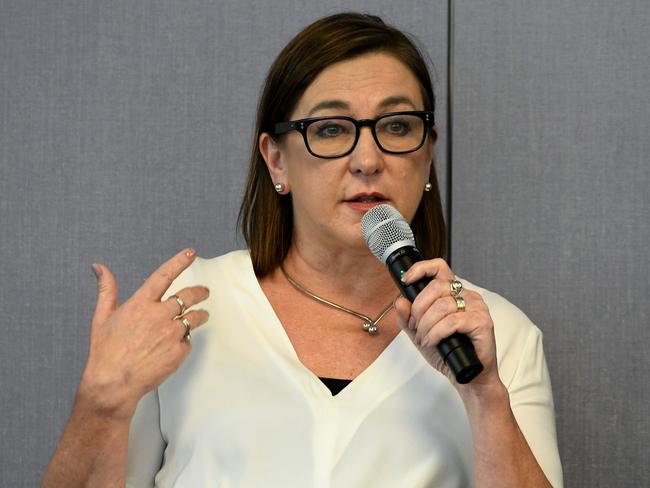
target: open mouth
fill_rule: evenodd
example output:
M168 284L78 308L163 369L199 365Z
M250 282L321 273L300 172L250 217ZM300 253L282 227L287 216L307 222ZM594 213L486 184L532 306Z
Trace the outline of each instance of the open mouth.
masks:
M375 206L387 202L386 198L383 194L376 193L368 194L364 193L355 195L350 199L345 202L354 209L361 211L366 211Z
M386 197L382 194L377 192L367 193L359 193L354 195L346 201L350 202L367 203L381 202L386 200Z
M374 197L362 197L351 200L352 202L369 203L377 202L381 202L385 201L385 199L372 196Z

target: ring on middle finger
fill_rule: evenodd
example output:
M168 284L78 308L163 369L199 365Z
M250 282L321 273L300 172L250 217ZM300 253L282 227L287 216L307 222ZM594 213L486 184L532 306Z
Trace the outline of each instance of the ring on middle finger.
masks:
M450 289L451 295L452 297L456 297L460 295L462 293L463 289L463 283L458 280L455 279L450 281Z
M184 314L187 309L187 308L183 300L177 295L171 295L172 296L169 298L174 298L180 307L180 312L176 316L180 316Z
M457 312L465 312L465 301L463 297L457 296L452 297L455 299L457 308Z
M181 340L181 342L186 341L190 341L191 337L190 332L191 326L189 321L185 316L181 321L185 329L185 332Z

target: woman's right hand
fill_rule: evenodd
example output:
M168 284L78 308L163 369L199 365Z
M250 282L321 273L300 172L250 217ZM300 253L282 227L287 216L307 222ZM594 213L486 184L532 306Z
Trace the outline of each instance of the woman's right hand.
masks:
M175 319L180 311L180 305L173 297L161 302L161 298L172 283L195 259L196 251L187 248L160 266L126 302L119 306L117 285L113 273L104 265L93 265L98 281L97 303L91 327L89 355L77 393L77 399L96 412L101 412L112 417L130 419L141 397L164 381L182 362L192 349L189 340L184 340L185 328L180 319ZM210 290L202 286L193 286L175 292L188 308L207 299ZM210 315L204 310L193 310L184 314L193 329L205 323Z

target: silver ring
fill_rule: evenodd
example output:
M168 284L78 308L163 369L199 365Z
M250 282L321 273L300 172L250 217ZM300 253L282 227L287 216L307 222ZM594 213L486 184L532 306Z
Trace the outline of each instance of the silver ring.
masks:
M457 312L465 312L465 299L459 296L454 296L453 298L455 299L457 307Z
M169 298L174 298L180 307L180 311L177 315L177 317L183 315L187 309L186 305L185 305L183 300L177 295L171 295L172 296Z
M452 297L454 297L458 296L462 293L463 289L463 283L458 280L455 279L450 281L450 289Z
M180 342L185 341L189 342L191 338L190 330L191 328L190 323L188 319L184 317L181 321L185 328L185 332Z

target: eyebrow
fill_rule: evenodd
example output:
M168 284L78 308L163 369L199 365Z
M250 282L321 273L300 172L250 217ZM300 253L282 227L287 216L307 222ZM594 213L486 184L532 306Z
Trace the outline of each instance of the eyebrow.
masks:
M379 105L380 108L386 108L397 105L402 104L406 104L411 105L412 109L416 109L415 103L409 98L405 96L392 96L394 97L389 97L382 101Z
M307 117L311 117L315 112L326 109L349 109L349 104L342 100L327 100L319 103L315 106L308 112Z
M316 112L326 109L349 109L350 105L346 101L334 99L336 100L327 100L320 102L316 105L308 112L307 117L311 117ZM414 109L416 109L414 102L406 96L392 96L383 100L378 107L382 109L388 108L400 104L408 104Z

